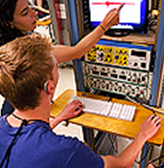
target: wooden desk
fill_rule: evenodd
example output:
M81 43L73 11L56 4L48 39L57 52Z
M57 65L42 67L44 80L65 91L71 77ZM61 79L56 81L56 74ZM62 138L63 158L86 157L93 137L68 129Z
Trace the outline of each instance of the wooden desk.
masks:
M136 111L136 115L133 122L126 121L115 119L110 118L102 116L100 116L92 114L85 113L81 115L80 116L69 120L69 122L73 123L89 128L98 130L103 132L110 133L121 136L134 139L137 134L139 131L140 127L145 120L152 114L152 111L148 110L141 106L141 105L122 100L112 98L112 102L118 102L124 104L133 104L137 107ZM76 95L81 96L85 92L77 92L73 90L66 90L55 100L51 107L51 117L54 117L59 114L68 102L69 102L73 95ZM163 120L162 120L160 129L156 135L147 142L149 142L153 144L162 145L163 143L164 131L164 116L160 115ZM87 95L83 97L88 97L105 100L104 96L93 95L91 94L85 93Z

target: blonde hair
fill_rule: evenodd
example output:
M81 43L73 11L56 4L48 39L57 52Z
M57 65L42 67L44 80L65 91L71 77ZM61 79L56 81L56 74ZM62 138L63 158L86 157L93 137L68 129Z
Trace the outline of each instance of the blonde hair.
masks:
M33 33L33 34L18 38L8 43L0 48L0 92L16 109L22 110L33 109L39 105L40 101L40 92L43 88L44 82L48 79L52 79L52 71L54 66L54 62L50 51L51 51L53 47L50 39L41 35Z

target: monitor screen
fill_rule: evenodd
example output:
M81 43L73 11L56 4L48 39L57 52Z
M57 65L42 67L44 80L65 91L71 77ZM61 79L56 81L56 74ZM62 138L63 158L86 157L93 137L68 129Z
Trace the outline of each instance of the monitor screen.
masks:
M123 2L125 4L119 13L120 17L119 24L115 26L111 27L107 33L113 31L123 31L128 30L134 32L146 33L147 31L147 19L148 5L148 1L146 0L113 0L109 1L101 0L89 0L90 11L90 15L91 27L94 28L98 25L99 25L105 16L107 12L114 8L118 8Z

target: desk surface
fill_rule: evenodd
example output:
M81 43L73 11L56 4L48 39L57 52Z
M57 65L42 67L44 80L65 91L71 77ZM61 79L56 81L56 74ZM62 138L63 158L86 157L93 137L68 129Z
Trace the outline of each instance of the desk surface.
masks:
M136 108L136 114L133 122L125 121L106 117L87 113L84 113L78 117L69 120L69 122L89 128L95 129L101 131L108 133L110 133L121 136L134 139L137 134L139 131L140 127L145 120L152 114L152 111L148 110L141 106L141 105L126 101L112 98L112 102L118 102L124 104L135 104ZM85 92L77 92L73 90L66 90L57 98L51 106L51 117L54 117L59 114L68 102L69 102L73 95L77 95L80 96ZM148 142L159 145L163 144L163 140L164 134L163 129L164 131L164 116L159 114L162 118L161 127L157 134L152 138L151 138ZM97 95L93 95L88 93L84 93L87 95L83 97L90 97L92 98L105 100L104 96Z

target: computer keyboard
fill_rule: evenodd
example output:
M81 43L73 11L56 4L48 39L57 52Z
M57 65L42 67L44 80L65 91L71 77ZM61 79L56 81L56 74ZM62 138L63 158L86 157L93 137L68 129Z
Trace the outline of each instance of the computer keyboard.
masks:
M90 98L86 98L78 96L73 96L71 100L77 100L81 101L84 106L83 111L87 113L98 114L96 115L101 115L113 118L120 119L128 121L133 121L133 120L135 113L136 106L132 105L128 105L124 104L125 105L118 103L114 103L101 100L94 99Z

